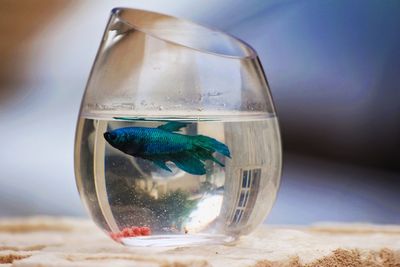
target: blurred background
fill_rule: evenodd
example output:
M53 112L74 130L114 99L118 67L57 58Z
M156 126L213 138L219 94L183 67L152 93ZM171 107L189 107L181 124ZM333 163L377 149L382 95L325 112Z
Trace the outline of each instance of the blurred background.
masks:
M356 0L221 0L217 1L153 0L119 1L0 0L0 216L21 216L38 214L86 216L76 190L73 169L73 146L75 125L84 88L111 9L116 6L132 7L161 12L192 20L230 33L244 40L256 49L264 66L279 115L284 148L284 166L281 188L275 205L266 222L273 224L307 224L322 221L367 222L391 224L400 222L400 1Z

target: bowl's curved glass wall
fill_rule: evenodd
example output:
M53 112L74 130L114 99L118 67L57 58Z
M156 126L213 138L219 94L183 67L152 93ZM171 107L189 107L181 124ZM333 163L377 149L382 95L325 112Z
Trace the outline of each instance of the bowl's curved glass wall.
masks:
M169 16L135 10L115 9L113 12L101 44L86 91L82 112L87 113L125 115L163 115L180 113L186 115L202 116L207 114L235 112L266 113L275 114L264 75L255 52L246 44L227 35Z
M245 43L221 32L209 29L187 21L156 13L140 10L118 8L113 10L102 40L87 86L83 100L77 128L75 150L75 167L78 187L82 198L94 221L117 241L130 245L164 245L193 244L214 241L227 241L249 232L261 223L272 207L279 185L281 165L281 145L276 115L265 76L255 51ZM132 146L139 128L161 134L169 142L157 144L159 139L149 134L149 139L143 139L140 148ZM110 135L123 133L128 143L118 146L109 139ZM174 150L178 145L173 142L190 144L179 150ZM149 156L149 148L154 146L158 148Z

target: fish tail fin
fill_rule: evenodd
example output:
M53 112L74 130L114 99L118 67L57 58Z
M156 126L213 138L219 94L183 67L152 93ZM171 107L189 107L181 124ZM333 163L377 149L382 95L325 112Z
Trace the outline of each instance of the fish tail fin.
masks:
M173 155L170 160L179 168L191 174L196 175L204 175L206 172L204 163L195 155L189 151L185 151L185 152L178 153Z
M231 158L229 148L224 144L220 142L213 138L201 135L198 135L193 137L193 141L195 145L209 152L212 158L211 154L214 152L217 152L227 157ZM217 161L213 160L214 161L218 163Z
M194 152L194 156L198 158L198 159L202 161L209 160L210 160L216 163L222 167L225 167L225 165L217 159L216 158L212 156L213 151L207 150L201 147L197 147Z
M225 156L230 157L230 152L228 147L224 144L210 137L199 135L197 136L191 136L193 146L189 149L182 151L174 153L169 154L167 161L171 161L179 168L188 173L195 175L202 175L206 174L205 161L210 160L216 163L222 167L226 166L212 155L215 151ZM165 160L157 160L153 159L153 162L161 168L166 170L170 170L165 164Z

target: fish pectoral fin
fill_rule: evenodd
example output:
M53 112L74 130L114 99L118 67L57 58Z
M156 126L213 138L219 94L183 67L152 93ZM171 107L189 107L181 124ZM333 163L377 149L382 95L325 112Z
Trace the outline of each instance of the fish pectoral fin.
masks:
M158 126L157 128L160 129L170 132L178 131L182 128L186 127L186 126L191 123L186 123L174 121L170 122L169 122L163 125Z
M181 153L174 155L174 156L171 160L176 166L184 171L194 175L202 175L206 174L204 163L195 157L191 155L192 154L187 152L185 153Z
M158 160L154 160L156 161L152 161L153 163L162 169L163 169L167 171L172 172L172 170L168 167L164 161Z

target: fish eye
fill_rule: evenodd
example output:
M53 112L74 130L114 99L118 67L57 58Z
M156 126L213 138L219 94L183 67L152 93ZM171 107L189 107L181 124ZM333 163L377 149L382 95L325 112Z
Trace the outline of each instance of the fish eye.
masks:
M104 136L107 141L113 141L117 138L117 134L112 132L110 133L111 132L106 132L105 131Z

